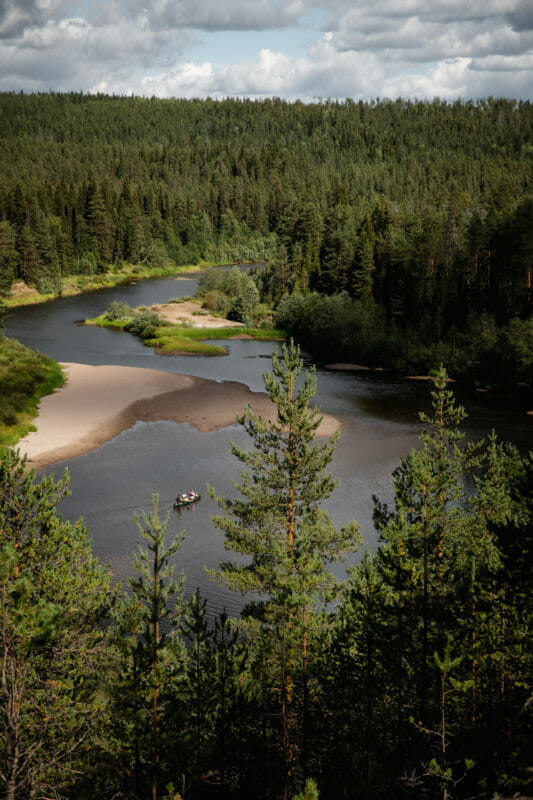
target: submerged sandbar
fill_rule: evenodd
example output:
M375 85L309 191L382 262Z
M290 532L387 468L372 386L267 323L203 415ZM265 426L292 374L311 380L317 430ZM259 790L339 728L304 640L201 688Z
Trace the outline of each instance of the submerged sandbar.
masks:
M37 468L62 460L78 456L97 448L140 420L148 422L162 420L188 423L197 429L206 432L235 423L235 415L249 404L255 413L269 419L275 418L275 408L265 392L253 392L244 384L235 381L219 382L197 377L142 368L118 366L94 366L70 363L62 365L67 377L66 383L52 394L44 397L40 404L38 416L34 422L37 430L30 433L18 443L21 453L27 454L29 466ZM341 423L330 415L324 415L317 435L330 437Z

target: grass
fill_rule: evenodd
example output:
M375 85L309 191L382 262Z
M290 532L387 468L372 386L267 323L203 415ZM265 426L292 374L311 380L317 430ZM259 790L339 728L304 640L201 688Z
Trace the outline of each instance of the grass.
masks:
M257 340L268 341L284 340L286 336L284 332L277 329L270 328L266 329L249 327L208 328L192 327L177 324L175 325L165 325L157 328L154 336L145 340L144 344L155 348L160 354L186 354L210 356L221 355L227 355L227 349L219 345L205 344L212 339L229 339L245 334ZM98 317L86 320L85 324L111 328L122 331L130 319L107 320L105 314Z
M84 292L101 288L112 287L132 280L174 276L183 273L199 272L210 266L223 265L223 262L203 262L199 264L181 265L174 265L163 268L151 268L140 265L125 264L119 269L92 275L70 275L62 277L62 285L61 296L73 296ZM5 306L14 307L41 303L59 297L59 293L40 294L37 289L31 289L31 291L18 296L9 296L3 300Z
M0 448L7 446L12 447L29 432L35 430L33 419L37 416L39 403L42 397L51 393L65 382L65 375L58 363L38 352L31 350L16 340L0 337Z
M206 341L213 339L219 340L235 338L236 336L247 335L256 340L271 341L286 338L284 332L276 329L262 329L250 327L206 328L189 327L180 325L169 325L157 329L155 336L145 342L149 346L155 347L159 353L165 354L178 353L186 353L210 356L215 355L227 355L227 349L219 345L206 344Z

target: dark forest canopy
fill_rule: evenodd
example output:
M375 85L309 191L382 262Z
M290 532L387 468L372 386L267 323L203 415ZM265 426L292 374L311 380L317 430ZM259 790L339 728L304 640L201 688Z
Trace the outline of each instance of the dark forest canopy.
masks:
M317 380L313 370L302 375L301 355L292 344L272 359L272 373L264 375L266 391L277 407L276 419L268 425L247 408L238 420L250 447L229 446L241 469L229 498L210 490L220 509L212 521L225 541L228 557L212 577L247 598L239 620L222 613L211 625L199 590L185 603L179 549L182 536L165 541L168 516L159 513L156 494L152 512L136 518L140 540L134 554L129 590L110 588L111 574L92 557L86 525L63 521L56 506L68 493L68 480L40 479L12 449L0 453L0 659L0 796L9 800L147 800L340 800L484 800L531 796L533 574L531 568L533 524L533 461L492 435L484 442L466 441L460 427L466 411L456 403L442 368L434 380L431 411L421 415L420 445L406 454L392 474L392 503L374 498L373 521L380 538L376 553L365 552L344 580L331 574L330 565L358 547L357 522L337 528L321 503L337 484L329 470L337 439L314 440L320 416L312 405Z
M0 162L0 289L20 278L42 290L60 290L63 275L119 270L123 261L159 265L169 260L182 264L206 259L267 260L270 278L263 286L264 299L275 305L286 292L332 294L346 291L351 300L378 307L385 325L425 342L449 338L486 314L484 326L499 328L530 317L533 262L533 106L528 102L488 98L478 102L404 101L292 103L280 100L168 100L76 94L5 94L0 95L2 158Z

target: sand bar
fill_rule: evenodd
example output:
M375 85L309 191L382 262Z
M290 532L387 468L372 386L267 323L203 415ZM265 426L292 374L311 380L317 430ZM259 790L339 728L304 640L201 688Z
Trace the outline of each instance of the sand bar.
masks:
M205 432L236 423L234 416L249 404L257 414L269 419L275 417L275 408L265 393L252 392L246 385L236 382L218 382L191 376L163 372L156 370L119 366L94 366L71 363L63 364L67 377L66 385L41 400L38 417L34 422L37 429L18 442L21 453L26 453L29 465L36 468L80 455L96 448L139 421L171 420L180 423L188 423L199 430ZM340 425L339 421L325 414L317 435L330 436Z
M205 311L200 304L191 300L178 303L157 304L150 306L150 310L158 313L161 318L172 324L185 324L193 327L210 328L224 328L233 327L238 328L243 327L243 323L235 321L231 321L224 318L215 316Z

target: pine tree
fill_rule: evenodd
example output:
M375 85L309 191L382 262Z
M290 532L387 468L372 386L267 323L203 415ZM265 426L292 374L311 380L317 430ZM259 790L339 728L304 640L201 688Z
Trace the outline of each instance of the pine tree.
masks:
M285 798L293 784L296 770L305 773L309 735L310 693L312 682L312 641L318 649L325 624L324 605L335 596L339 586L329 570L329 564L355 549L358 543L358 527L352 523L339 530L332 523L329 514L319 507L334 489L336 482L326 471L334 453L337 435L323 443L313 443L321 418L310 402L315 393L316 379L313 371L306 373L303 385L297 386L303 366L298 346L283 346L281 358L273 356L272 374L263 375L268 395L276 406L277 419L269 421L255 415L248 408L238 420L252 440L253 449L246 451L232 443L231 451L244 466L236 487L241 497L224 499L209 489L225 514L213 517L214 525L225 532L226 548L251 558L247 563L227 561L222 564L217 578L231 589L255 596L243 613L243 626L248 628L257 651L262 653L262 667L269 665L271 683L281 721L281 734ZM300 711L298 716L294 710L297 703Z

